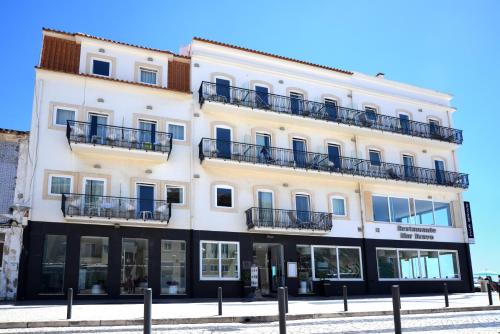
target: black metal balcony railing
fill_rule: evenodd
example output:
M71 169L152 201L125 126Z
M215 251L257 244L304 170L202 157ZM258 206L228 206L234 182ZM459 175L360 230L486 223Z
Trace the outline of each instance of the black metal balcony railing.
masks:
M116 218L128 220L131 219L137 219L145 221L154 221L169 222L171 215L171 204L164 200L160 200L133 198L79 194L62 194L61 208L64 216L74 216L108 218L106 219Z
M213 158L258 164L269 165L326 172L405 181L462 188L468 188L469 182L467 174L397 164L384 162L373 163L368 160L339 156L331 156L327 154L302 151L295 151L291 149L261 146L259 145L204 138L199 142L199 157L202 162L206 158Z
M256 227L259 228L265 228L296 229L326 231L330 231L332 228L332 216L330 213L306 211L275 209L253 207L246 210L246 217L248 229Z
M459 144L463 142L462 131L457 129L415 121L401 119L397 117L390 116L322 103L284 96L264 93L237 87L221 85L203 81L199 89L199 102L201 107L205 101L212 101L288 114L327 121L397 133L412 136L432 139Z
M73 143L83 143L95 145L100 145L130 149L158 152L169 155L172 148L172 134L163 132L138 129L85 122L67 120L66 136L70 145Z

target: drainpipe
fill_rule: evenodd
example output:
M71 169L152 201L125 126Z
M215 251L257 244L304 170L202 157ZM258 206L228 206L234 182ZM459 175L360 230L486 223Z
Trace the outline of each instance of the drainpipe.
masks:
M358 194L360 206L361 227L362 239L362 247L363 275L365 287L365 293L369 293L368 275L367 264L368 260L367 253L367 248L365 236L365 228L364 205L365 205L362 193L363 189L360 182L358 182L357 185Z

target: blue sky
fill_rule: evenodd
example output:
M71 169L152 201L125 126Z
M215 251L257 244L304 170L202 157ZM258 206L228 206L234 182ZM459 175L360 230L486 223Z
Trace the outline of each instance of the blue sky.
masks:
M500 208L500 179L495 172L500 165L500 142L499 138L500 116L496 99L500 96L500 1L490 1L337 1L189 1L73 1L3 1L0 5L0 27L3 34L0 61L3 76L0 82L1 111L3 116L0 122L1 128L29 129L33 94L34 72L33 66L38 63L41 41L41 27L47 27L72 32L82 32L121 41L175 51L195 36L203 37L331 66L372 74L384 72L387 78L451 93L455 96L453 103L459 110L454 116L454 127L464 130L464 144L459 151L460 170L470 174L471 185L464 197L471 202L477 244L471 247L474 270L490 269L500 272L500 222L495 208Z

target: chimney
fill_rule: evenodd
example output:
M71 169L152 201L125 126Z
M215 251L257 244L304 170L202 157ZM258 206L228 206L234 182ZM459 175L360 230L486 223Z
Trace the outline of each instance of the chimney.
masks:
M383 80L384 76L384 73L380 72L376 74L377 79L378 78L382 78Z

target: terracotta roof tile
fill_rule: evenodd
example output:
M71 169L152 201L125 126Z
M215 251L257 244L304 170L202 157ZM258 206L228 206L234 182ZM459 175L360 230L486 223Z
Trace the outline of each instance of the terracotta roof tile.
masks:
M282 56L261 51L251 49L238 46L216 41L206 39L198 37L194 37L193 40L199 41L212 44L231 48L239 50L253 53L270 57L302 64L320 68L337 72L349 75L353 75L353 72L349 71L318 64L313 63L292 58Z

